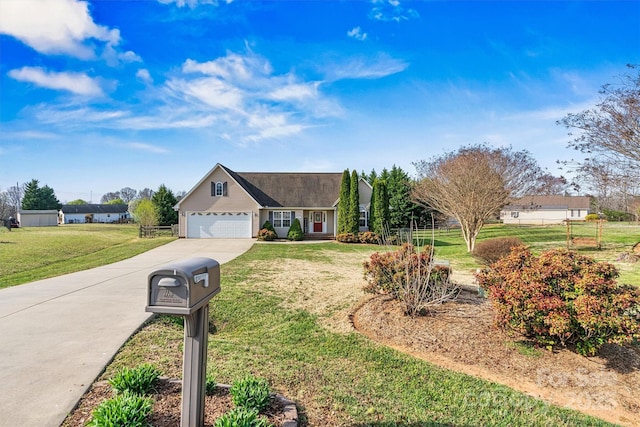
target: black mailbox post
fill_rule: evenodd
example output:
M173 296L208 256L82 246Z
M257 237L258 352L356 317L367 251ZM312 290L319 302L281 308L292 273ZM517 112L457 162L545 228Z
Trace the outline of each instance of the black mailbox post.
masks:
M184 316L185 333L184 338L181 427L202 427L204 423L204 403L206 379L207 348L209 324L209 300L220 291L220 268L218 262L209 258L197 257L162 266L148 276L148 291L146 311Z

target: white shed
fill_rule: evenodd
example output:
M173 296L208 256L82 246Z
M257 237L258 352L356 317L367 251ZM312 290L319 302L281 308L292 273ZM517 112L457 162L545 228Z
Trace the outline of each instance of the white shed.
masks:
M58 210L22 210L18 212L18 220L20 224L20 227L30 227L53 226L58 226Z

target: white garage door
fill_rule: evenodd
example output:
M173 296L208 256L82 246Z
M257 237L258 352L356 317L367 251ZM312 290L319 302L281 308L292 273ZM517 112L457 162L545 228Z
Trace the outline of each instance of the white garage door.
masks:
M187 238L251 238L251 213L247 212L191 212L187 214Z

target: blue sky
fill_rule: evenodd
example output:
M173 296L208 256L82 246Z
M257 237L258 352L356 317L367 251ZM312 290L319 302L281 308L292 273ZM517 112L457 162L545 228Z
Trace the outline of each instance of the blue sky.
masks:
M580 111L597 103L599 87L625 72L625 63L640 63L640 1L365 1L230 1L166 0L154 1L0 0L0 191L35 178L52 187L62 202L80 198L97 202L103 193L127 187L156 189L163 183L175 191L187 191L218 162L238 171L304 171L381 170L395 164L414 176L412 163L476 142L529 150L541 165L558 176L555 161L577 157L567 146L567 130L554 123L568 113Z

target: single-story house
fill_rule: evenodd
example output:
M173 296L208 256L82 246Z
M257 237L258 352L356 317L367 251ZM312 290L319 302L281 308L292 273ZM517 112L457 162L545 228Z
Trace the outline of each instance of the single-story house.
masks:
M60 211L61 223L65 224L84 223L107 223L122 222L130 217L127 204L92 204L72 205L64 204Z
M559 224L566 220L585 220L586 215L590 213L590 207L591 201L590 197L584 196L572 196L552 195L550 196L526 196L513 202L502 209L500 213L500 217L505 224L525 224L538 225Z
M30 227L53 226L58 226L58 211L54 209L52 210L19 210L17 219L21 227Z
M220 164L216 164L175 206L179 214L179 236L187 238L249 238L256 237L260 228L268 219L279 236L284 237L295 218L299 219L304 233L312 237L331 237L336 235L337 225L338 205L342 173L282 173L236 172ZM360 210L360 229L364 231L368 230L368 214L372 191L371 186L361 178L359 182Z

